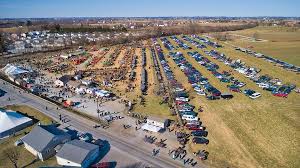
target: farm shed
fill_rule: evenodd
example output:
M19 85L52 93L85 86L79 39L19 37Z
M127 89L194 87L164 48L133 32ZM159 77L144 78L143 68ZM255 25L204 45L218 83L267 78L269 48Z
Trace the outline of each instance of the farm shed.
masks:
M55 149L54 149L57 145L62 144L70 140L71 136L53 125L38 125L33 128L31 132L27 134L24 138L22 138L23 141L26 149L41 160L43 161L55 155Z
M74 167L80 167L85 168L89 167L92 163L99 155L99 146L93 144L78 140L75 139L63 145L63 146L58 152L56 155L57 163L60 165Z

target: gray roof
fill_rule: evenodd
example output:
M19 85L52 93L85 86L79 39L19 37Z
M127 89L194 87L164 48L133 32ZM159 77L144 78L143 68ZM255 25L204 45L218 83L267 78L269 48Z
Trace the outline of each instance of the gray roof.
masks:
M23 138L22 137L23 142L27 144L36 150L36 151L41 152L52 142L52 139L56 137L61 135L65 135L67 136L68 134L59 129L53 125L36 125L32 130L32 131Z
M71 78L71 76L69 75L65 75L61 77L58 79L64 83L64 84L68 83Z
M92 151L99 148L99 146L89 143L75 139L75 140L70 141L63 145L63 147L58 152L56 155L58 157L63 158L70 161L80 164L84 161L91 151Z

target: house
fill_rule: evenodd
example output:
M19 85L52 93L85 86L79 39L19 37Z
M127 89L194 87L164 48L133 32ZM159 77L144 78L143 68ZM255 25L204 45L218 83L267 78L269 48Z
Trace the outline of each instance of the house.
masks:
M61 87L66 86L69 81L70 81L71 77L72 76L66 75L65 75L61 77L54 82L55 84L55 86Z
M24 143L25 148L34 155L38 157L39 159L43 161L55 155L55 149L54 149L57 145L62 144L70 140L71 140L71 136L63 131L57 128L56 126L52 125L38 125L31 129L33 130L21 139Z
M95 160L99 155L99 146L89 143L75 139L75 140L70 141L63 145L64 146L60 149L56 155L57 163L60 165L74 167L79 167L86 168L90 166Z
M148 117L147 120L146 125L145 123L142 127L143 130L146 130L154 132L159 132L165 130L165 129L167 125L167 120L165 119L150 117Z

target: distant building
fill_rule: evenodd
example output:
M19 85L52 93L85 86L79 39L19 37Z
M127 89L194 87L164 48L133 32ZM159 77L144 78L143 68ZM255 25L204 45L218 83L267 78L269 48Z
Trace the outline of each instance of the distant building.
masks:
M41 160L43 161L55 155L55 149L54 149L57 145L62 144L70 140L71 140L71 136L53 125L36 125L32 130L32 131L23 138L22 139L24 143L26 149Z
M63 145L63 146L58 152L56 155L57 162L59 165L77 167L87 168L88 167L92 164L99 155L99 146L93 144L78 140L75 139Z

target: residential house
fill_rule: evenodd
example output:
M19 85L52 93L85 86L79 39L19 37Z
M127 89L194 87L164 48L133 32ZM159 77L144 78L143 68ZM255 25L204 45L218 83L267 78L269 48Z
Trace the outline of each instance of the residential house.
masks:
M65 75L61 77L54 82L55 84L55 86L61 87L66 86L69 81L70 81L71 77L72 76L66 75Z

